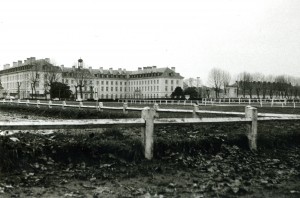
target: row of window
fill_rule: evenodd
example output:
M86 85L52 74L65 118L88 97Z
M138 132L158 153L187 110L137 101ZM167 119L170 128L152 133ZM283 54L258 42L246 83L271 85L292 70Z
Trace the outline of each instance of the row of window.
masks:
M130 81L128 83L130 85L146 85L155 84L159 84L159 80L158 79L156 80L148 80ZM124 85L122 84L126 85L127 83L127 82L119 81L110 81L110 84L109 81L96 81L96 85L105 85L103 84L110 85L108 84L115 85L119 85L117 84ZM165 80L165 84L169 84L169 81L171 85L175 83L176 81L176 85L179 85L179 80ZM63 83L70 84L68 83L73 84L75 83L75 80L63 79ZM89 81L90 86L91 85L93 85L93 81ZM83 84L88 84L88 82L86 79Z

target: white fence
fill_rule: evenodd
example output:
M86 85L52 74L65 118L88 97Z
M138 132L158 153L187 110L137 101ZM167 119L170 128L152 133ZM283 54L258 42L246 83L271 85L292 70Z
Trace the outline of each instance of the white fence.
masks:
M199 109L199 105L194 105L193 110L175 109L160 109L156 103L153 108L148 107L142 108L129 108L125 102L123 107L104 107L102 103L97 106L85 106L81 103L78 105L68 105L64 102L61 104L52 104L52 102L46 103L40 103L38 100L35 104L28 101L24 102L19 101L15 102L11 100L7 101L3 100L2 103L33 105L39 106L44 105L50 108L53 106L60 106L63 108L69 107L84 108L91 108L99 110L106 109L122 110L125 114L128 110L141 111L141 118L123 119L102 119L80 120L71 120L57 121L53 120L49 121L40 120L34 121L0 121L0 130L26 130L49 129L96 128L106 128L114 126L121 127L141 127L142 144L144 145L144 154L146 159L153 159L153 141L154 126L159 125L179 125L194 124L217 123L233 123L240 122L248 125L247 135L249 142L249 147L252 151L257 149L257 122L274 121L300 120L300 115L286 114L276 114L258 113L256 107L246 106L245 109L245 113L239 112L204 111ZM194 118L158 118L158 112L188 113L192 113ZM243 117L208 118L198 118L198 113L209 113L233 115L238 115Z
M152 104L156 103L162 105L192 105L195 103L199 105L204 105L204 106L208 105L223 106L245 106L245 104L260 107L283 107L300 108L300 104L299 99L293 99L289 100L285 99L264 99L232 98L221 98L217 99L209 98L204 98L201 100L140 100L128 99L118 100L118 102L122 102L122 103L126 102L132 104Z

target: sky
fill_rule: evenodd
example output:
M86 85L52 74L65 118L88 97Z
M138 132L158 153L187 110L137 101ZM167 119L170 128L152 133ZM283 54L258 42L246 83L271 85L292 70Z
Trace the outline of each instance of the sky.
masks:
M186 78L195 77L200 77L202 83L206 85L209 72L212 68L218 68L228 71L234 76L239 73L245 71L253 73L258 72L265 74L279 75L283 74L300 77L300 0L295 0L25 0L0 0L0 67L18 60L24 60L29 57L36 57L37 59L50 58L55 64L70 67L81 57L86 65L96 69L102 67L106 69L111 67L115 69L122 68L129 70L135 70L139 67L151 66L164 67L176 67L176 71Z

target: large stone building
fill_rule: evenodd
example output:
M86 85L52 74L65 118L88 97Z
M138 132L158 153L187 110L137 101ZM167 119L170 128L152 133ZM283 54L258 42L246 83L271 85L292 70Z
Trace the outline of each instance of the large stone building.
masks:
M77 66L69 67L60 66L60 68L55 70L59 77L57 77L57 81L62 82L70 86L74 98L91 99L106 99L129 98L138 98L142 99L153 98L168 98L176 87L183 87L183 77L178 73L176 73L174 67L157 68L156 66L139 68L135 71L128 71L120 68L114 71L112 68L104 69L101 66L98 70L91 67L87 68L83 68L83 60L79 58ZM24 98L30 98L34 93L40 98L45 98L49 89L48 85L49 71L48 66L51 64L49 59L36 60L33 56L22 63L20 60L11 67L9 65L5 65L3 70L0 73L1 82L4 89L4 94Z

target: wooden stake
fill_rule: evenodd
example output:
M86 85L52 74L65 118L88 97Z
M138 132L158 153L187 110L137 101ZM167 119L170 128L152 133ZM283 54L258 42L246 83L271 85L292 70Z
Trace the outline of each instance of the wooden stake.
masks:
M153 157L153 142L154 124L154 119L156 115L156 113L154 109L150 109L149 107L145 107L142 111L142 115L141 116L145 121L145 126L141 128L141 131L142 143L144 147L144 155L146 159L151 160Z
M246 118L250 118L252 120L251 124L248 125L248 130L247 134L249 145L250 150L257 150L257 119L258 115L257 110L256 108L250 106L246 106L245 109L245 116Z

